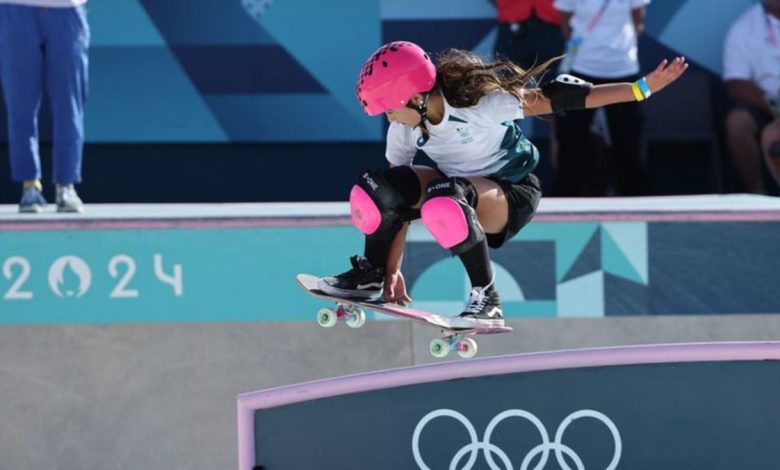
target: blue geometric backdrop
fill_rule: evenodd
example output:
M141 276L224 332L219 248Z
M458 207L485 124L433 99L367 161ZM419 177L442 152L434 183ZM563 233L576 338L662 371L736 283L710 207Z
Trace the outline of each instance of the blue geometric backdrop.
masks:
M354 98L354 80L364 60L383 42L400 39L414 40L433 53L447 47L463 47L490 57L496 33L495 9L489 0L178 0L93 0L87 4L92 34L90 89L87 112L87 141L94 142L220 142L239 141L272 142L380 141L383 137L382 119L365 117ZM754 0L655 0L648 8L646 39L679 53L716 75L721 70L721 45L728 26ZM646 71L656 64L643 64Z

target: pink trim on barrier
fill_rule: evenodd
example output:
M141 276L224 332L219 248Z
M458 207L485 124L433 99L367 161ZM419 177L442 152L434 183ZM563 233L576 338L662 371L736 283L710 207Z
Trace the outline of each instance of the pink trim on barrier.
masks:
M698 212L692 211L666 212L638 212L626 211L624 212L599 212L565 213L561 212L537 213L534 217L534 222L621 222L625 221L654 222L771 222L780 221L780 211L746 211L742 212L722 211L702 211Z
M46 221L0 222L0 232L7 231L49 231L72 230L127 230L150 229L203 229L226 228L314 227L346 226L351 224L349 217L326 216L328 217L308 217L288 218L278 217L238 218L178 219L79 219L64 221Z
M350 206L352 223L362 232L367 235L374 233L378 228L381 223L382 215L371 197L360 186L354 185L350 193Z
M425 202L421 208L421 217L424 224L439 244L443 247L448 249L460 243L468 238L469 230L468 224L463 210L457 202L451 198L445 197L435 197Z
M352 221L345 208L344 215L278 216L232 217L181 217L115 218L65 217L53 219L0 219L0 232L9 231L13 232L75 230L118 230L163 229L259 228L274 227L318 227L351 225ZM559 212L537 213L534 217L534 222L552 223L593 222L705 222L731 223L738 222L780 222L780 211L750 211L739 212L725 211L679 212L595 212L571 213Z
M237 397L238 427L238 452L239 470L251 470L254 465L254 411L322 398L403 386L474 377L570 368L682 362L780 360L780 342L720 342L713 343L672 344L601 348L512 355L420 366L415 366L341 377L241 394Z

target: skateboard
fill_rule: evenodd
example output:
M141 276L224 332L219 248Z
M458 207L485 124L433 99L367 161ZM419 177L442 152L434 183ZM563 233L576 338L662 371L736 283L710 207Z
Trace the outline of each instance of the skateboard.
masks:
M312 296L336 302L336 308L321 308L317 314L317 321L320 326L327 328L335 326L339 321L344 321L350 328L360 328L366 323L366 317L364 309L414 321L418 323L434 327L440 330L441 336L432 340L429 347L430 353L437 358L444 358L452 351L457 351L458 355L464 358L470 358L475 356L478 350L477 341L471 336L483 334L498 334L512 331L511 327L504 326L500 327L484 325L472 320L453 318L419 310L380 300L374 301L343 298L327 294L318 289L318 283L321 278L310 274L297 274L297 281L301 287Z

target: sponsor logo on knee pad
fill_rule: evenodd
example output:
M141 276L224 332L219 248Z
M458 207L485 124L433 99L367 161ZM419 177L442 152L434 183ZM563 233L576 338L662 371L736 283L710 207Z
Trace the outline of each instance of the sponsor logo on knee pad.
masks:
M379 188L379 186L371 176L370 176L368 172L366 172L361 175L361 177L365 182L373 191L377 191Z

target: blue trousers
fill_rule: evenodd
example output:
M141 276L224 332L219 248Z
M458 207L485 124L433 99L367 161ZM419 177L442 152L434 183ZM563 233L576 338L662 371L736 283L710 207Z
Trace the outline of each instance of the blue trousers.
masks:
M7 113L12 178L16 181L41 179L37 122L44 86L50 99L53 118L53 182L57 184L80 183L84 134L84 111L88 82L88 51L90 34L84 7L54 8L0 4L0 76Z

